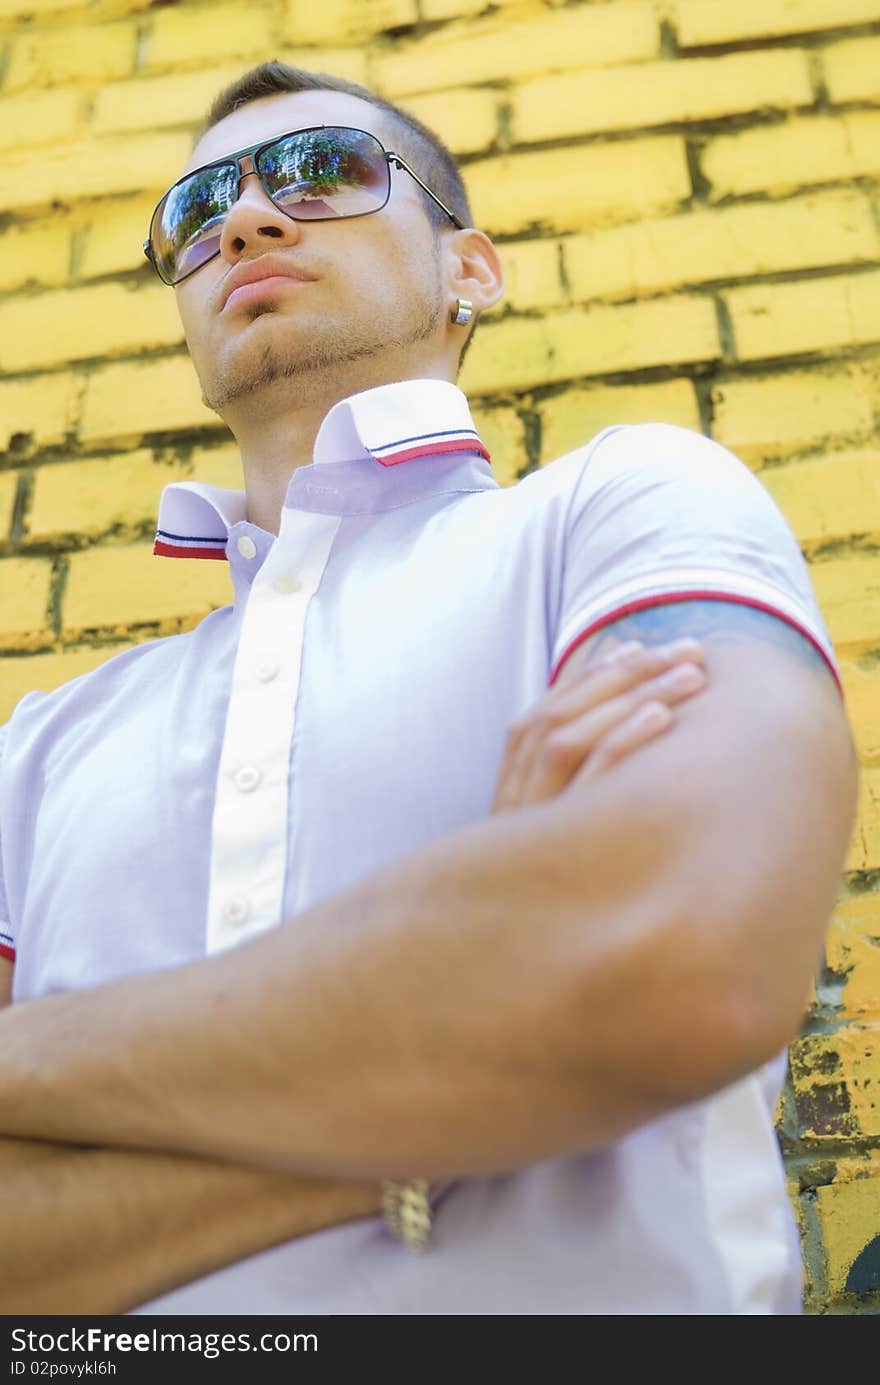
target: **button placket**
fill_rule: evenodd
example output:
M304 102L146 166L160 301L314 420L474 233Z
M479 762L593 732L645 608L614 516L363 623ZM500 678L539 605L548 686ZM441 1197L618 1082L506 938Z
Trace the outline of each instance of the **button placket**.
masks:
M288 852L289 772L306 617L311 599L324 571L341 516L285 509L280 532L253 578L241 624L221 754L212 826L207 948L210 953L233 945L281 921ZM241 557L247 557L240 544L250 536L240 535L235 544Z

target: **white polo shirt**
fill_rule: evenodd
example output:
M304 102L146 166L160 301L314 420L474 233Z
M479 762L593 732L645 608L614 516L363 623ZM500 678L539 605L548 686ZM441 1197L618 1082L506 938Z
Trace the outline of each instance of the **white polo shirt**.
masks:
M14 1001L179 964L242 942L489 811L510 722L537 700L574 644L624 613L669 601L713 599L760 607L795 627L820 651L840 686L836 660L797 541L773 499L744 463L713 440L669 424L616 425L510 487L498 486L463 394L448 382L418 379L372 389L334 405L319 430L312 462L291 475L277 537L247 520L244 493L179 482L163 491L155 552L173 558L228 559L235 599L185 634L140 644L49 694L25 695L4 729L0 782L0 946L15 958ZM417 1258L389 1236L379 1216L323 1231L248 1258L138 1309L145 1313L559 1314L800 1312L800 1260L772 1119L786 1063L784 1055L709 1100L674 1111L603 1150L541 1162L518 1172L456 1180L439 1195L433 1249Z

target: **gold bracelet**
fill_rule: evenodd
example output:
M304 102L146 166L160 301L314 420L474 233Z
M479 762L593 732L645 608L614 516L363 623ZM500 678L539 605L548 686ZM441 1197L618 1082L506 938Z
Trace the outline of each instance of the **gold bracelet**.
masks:
M386 1180L382 1181L382 1205L386 1224L393 1235L406 1244L409 1249L416 1251L426 1251L430 1240L432 1215L429 1197L429 1181L425 1179L416 1179L405 1182Z

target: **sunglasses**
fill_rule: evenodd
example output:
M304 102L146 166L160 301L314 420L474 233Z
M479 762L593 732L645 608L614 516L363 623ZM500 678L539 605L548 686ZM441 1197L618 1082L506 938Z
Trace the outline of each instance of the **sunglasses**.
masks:
M300 222L357 217L381 210L390 198L392 165L407 172L460 230L465 225L396 153L388 152L375 136L359 129L322 125L283 134L186 173L163 196L152 215L144 252L162 281L169 286L178 285L219 253L223 222L239 197L239 179L255 174L270 200L287 216Z

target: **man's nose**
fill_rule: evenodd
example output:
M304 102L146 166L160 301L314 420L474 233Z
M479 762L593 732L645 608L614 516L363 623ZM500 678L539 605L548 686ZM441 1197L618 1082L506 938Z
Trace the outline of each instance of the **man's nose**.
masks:
M227 215L222 229L220 245L221 255L231 262L235 262L244 255L295 244L300 237L299 223L286 215L271 201L261 184L250 159L242 159L240 169L239 196Z

